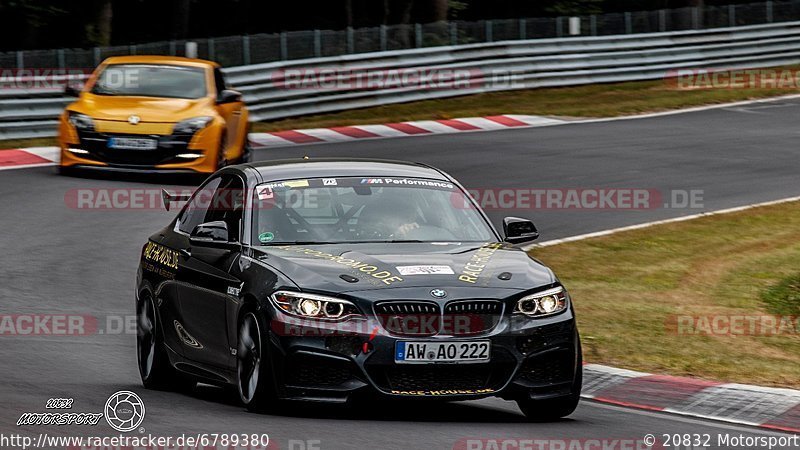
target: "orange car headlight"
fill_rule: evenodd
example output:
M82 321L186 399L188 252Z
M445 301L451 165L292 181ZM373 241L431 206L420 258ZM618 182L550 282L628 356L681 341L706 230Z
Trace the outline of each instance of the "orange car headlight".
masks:
M78 113L74 111L68 111L68 120L77 130L82 131L94 131L95 127L94 122L92 118L84 114Z
M202 116L181 121L176 124L173 129L173 135L183 134L188 135L192 135L208 126L213 120L213 118L209 116Z

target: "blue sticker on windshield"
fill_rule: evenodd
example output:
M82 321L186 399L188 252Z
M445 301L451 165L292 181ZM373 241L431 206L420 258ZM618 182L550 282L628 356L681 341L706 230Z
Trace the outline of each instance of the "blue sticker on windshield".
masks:
M274 233L270 232L264 232L260 234L259 234L258 238L261 243L267 243L273 241L275 237Z

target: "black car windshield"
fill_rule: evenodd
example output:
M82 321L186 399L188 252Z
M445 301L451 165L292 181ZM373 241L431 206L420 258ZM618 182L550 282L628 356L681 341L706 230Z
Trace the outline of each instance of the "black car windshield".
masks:
M199 68L162 65L128 64L108 65L100 74L91 91L94 94L112 96L137 96L193 99L200 98L207 95L205 71Z
M466 242L495 240L496 236L483 217L460 188L447 181L398 177L364 178L363 177L305 179L262 184L255 188L256 207L253 216L254 242L264 245L288 244L388 242Z

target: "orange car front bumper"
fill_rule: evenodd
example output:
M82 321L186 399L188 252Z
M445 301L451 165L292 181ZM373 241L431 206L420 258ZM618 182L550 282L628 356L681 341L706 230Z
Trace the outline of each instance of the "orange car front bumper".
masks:
M59 144L61 156L60 167L67 168L104 169L147 172L181 172L212 173L217 170L218 153L220 145L221 126L213 124L194 135L189 142L170 150L159 149L157 153L145 155L141 152L151 152L147 150L113 150L105 148L105 142L94 143L92 148L83 148L76 129L63 117L59 127ZM123 132L127 135L158 136L160 141L170 141L170 136L147 134L148 128L138 128L135 134L130 130L108 129L108 125L97 126L97 133ZM125 158L126 152L136 152L126 154L131 157Z

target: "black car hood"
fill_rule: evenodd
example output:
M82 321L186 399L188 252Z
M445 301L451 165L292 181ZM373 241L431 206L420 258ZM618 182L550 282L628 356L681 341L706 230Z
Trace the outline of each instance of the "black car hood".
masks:
M429 288L484 288L526 290L554 283L556 279L551 270L519 249L503 243L361 243L355 244L297 245L274 245L255 248L255 257L282 273L302 289L339 293L379 289L424 287Z

